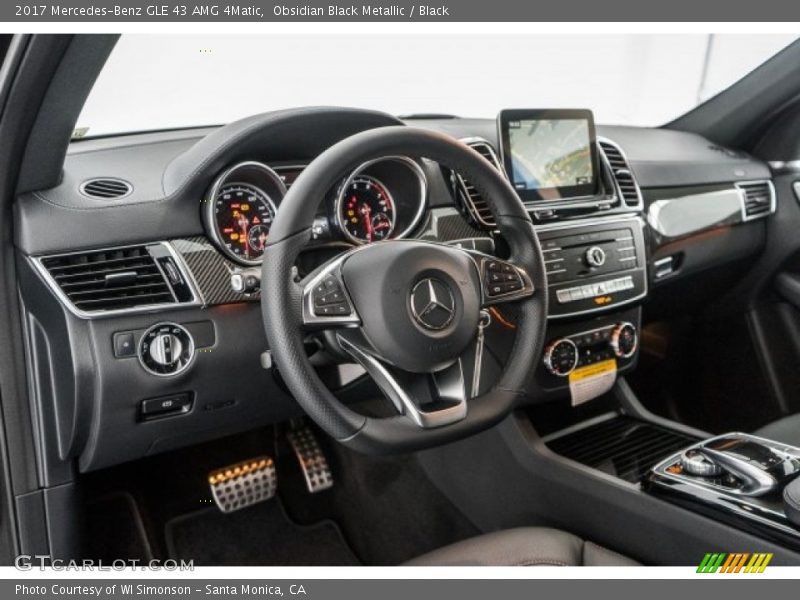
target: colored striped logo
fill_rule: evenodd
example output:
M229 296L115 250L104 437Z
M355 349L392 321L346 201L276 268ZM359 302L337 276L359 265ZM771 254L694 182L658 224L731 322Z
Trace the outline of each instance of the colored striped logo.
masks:
M773 557L773 553L706 553L702 561L697 569L697 573L763 573Z

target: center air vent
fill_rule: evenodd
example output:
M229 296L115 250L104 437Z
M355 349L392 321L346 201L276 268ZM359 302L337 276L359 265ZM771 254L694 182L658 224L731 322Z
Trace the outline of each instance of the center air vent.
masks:
M767 180L761 181L737 183L736 187L742 191L743 211L743 220L750 220L771 214L775 209L775 193L771 182Z
M456 174L457 192L468 214L480 227L492 229L497 225L487 202L472 184L460 175ZM494 148L484 140L469 139L464 142L480 154L502 173L503 170Z
M50 281L63 295L81 316L91 316L121 310L144 309L193 301L194 295L180 268L165 244L154 244L147 246L135 246L46 257L38 260Z
M633 208L638 208L642 206L642 199L640 191L629 165L621 149L614 143L607 140L600 140L598 143L602 151L606 158L619 191L622 201L626 207Z
M132 186L127 182L121 179L113 178L99 178L86 181L80 187L81 193L92 198L105 199L119 199L129 195L132 191Z

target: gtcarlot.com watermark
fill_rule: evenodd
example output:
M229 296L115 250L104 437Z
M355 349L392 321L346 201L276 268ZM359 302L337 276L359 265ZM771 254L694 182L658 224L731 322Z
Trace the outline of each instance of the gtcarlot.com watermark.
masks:
M15 568L22 571L41 570L70 571L115 571L138 570L175 571L194 571L194 560L178 560L172 559L158 560L120 559L108 561L86 559L80 560L68 560L53 558L48 555L21 555L16 557L14 564Z

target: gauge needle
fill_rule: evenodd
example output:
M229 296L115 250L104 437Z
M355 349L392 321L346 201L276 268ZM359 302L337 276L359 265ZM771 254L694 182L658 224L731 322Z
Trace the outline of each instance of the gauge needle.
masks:
M244 215L240 215L239 222L239 226L241 227L242 233L241 233L246 257L249 257L249 253L248 232L247 228L249 223L248 219Z
M367 238L369 242L373 242L373 231L371 217L371 209L369 205L365 203L362 206L361 212L364 218L364 220Z

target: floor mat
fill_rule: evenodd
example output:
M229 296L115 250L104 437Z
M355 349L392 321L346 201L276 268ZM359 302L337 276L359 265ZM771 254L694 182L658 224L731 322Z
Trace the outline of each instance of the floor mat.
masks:
M332 521L323 521L307 526L301 526L291 521L286 514L280 501L275 499L226 515L213 507L175 518L166 525L167 548L170 558L193 560L195 565L225 566L326 566L359 565L358 561L346 543L337 525Z
M434 485L426 475L413 455L383 457L363 455L329 441L319 433L318 439L325 450L332 469L335 483L332 488L318 494L308 495L299 470L289 460L278 461L279 494L291 518L301 523L313 523L329 518L339 524L354 552L365 564L373 566L397 565L430 551L476 535L480 533Z
M88 505L88 514L87 557L98 559L108 563L120 560L128 561L133 560L143 561L152 559L153 555L138 508L132 496L126 493L112 493L102 497ZM109 535L112 530L115 535Z

